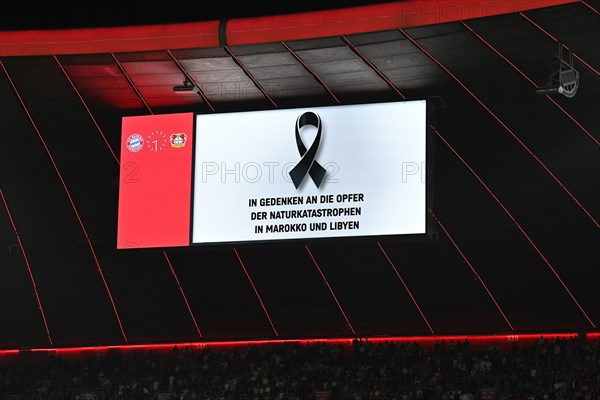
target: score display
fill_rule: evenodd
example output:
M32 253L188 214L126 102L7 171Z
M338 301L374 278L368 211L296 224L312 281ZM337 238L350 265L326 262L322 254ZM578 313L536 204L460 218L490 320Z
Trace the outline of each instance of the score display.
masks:
M306 239L426 234L426 156L427 104L425 100L410 101L197 115L188 113L124 117L122 126L117 249L141 248Z

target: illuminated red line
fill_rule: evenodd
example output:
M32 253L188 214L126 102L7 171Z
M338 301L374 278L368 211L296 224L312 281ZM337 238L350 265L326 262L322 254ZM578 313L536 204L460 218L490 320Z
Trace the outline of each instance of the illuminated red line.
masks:
M600 141L594 137L591 133L584 128L582 124L578 121L552 98L548 95L545 96L558 108L566 115L588 135L596 144L600 145Z
M198 91L198 93L203 100L209 107L214 113L216 111L204 93L201 89L196 83L193 78L183 66L179 61L180 60L176 59L170 50L166 50L169 55L171 58L186 77L190 83L191 83L195 86Z
M164 251L163 250L163 254L175 279L179 290L184 300L189 313L193 321L196 330L199 336L202 337L202 334L200 330L191 308L180 282L176 273L166 252Z
M279 335L264 304L260 295L243 262L240 257L238 252L236 248L233 248L234 252L239 262L255 293L264 312L277 338Z
M402 277L394 264L379 242L377 244L395 273L409 295L412 301L416 307L421 316L427 325L429 330L430 330L431 334L434 334L434 330L433 330L431 325L423 312L417 302L415 298Z
M406 97L387 76L376 66L359 50L356 46L351 43L349 39L342 35L341 38L350 48L353 52L359 56L373 71L377 73L379 77L385 81L388 86L404 99L406 99Z
M317 263L315 259L310 251L306 245L305 247L325 282L328 287L342 314L344 318L350 329L354 335L356 334L353 328L348 319L331 287ZM265 96L269 99L274 107L277 108L276 103L270 98L266 92L264 92ZM311 71L310 72L314 74L315 78L319 80L326 89L329 90L321 80ZM253 77L248 70L246 74L254 81ZM245 69L241 62L237 61L239 66ZM308 69L310 69L304 63L300 60L301 63ZM230 54L234 57L233 53L231 51ZM334 96L335 100L339 102ZM334 94L330 92L332 95Z
M491 189L489 188L475 171L471 167L458 153L445 139L433 126L430 126L435 133L467 168L492 197L496 202L508 216L515 225L521 232L526 239L544 262L550 269L559 282L585 317L592 326L596 329L596 326L564 282L557 272L523 228L512 215Z
M503 127L538 163L558 184L584 212L599 229L600 225L591 214L580 202L566 187L546 165L501 119L460 80L454 74L417 42L402 29L398 29L401 33L433 61L439 66L461 86L466 91Z
M460 24L468 30L478 39L485 44L485 45L499 56L512 67L531 84L536 88L540 87L520 69L499 51L487 41L479 34L475 31L465 22L461 21Z
M582 0L580 2L587 7L593 11L598 14L600 14L600 12L594 8L586 2Z
M346 315L339 301L332 288L321 269L318 264L315 258L310 250L306 244L305 248L324 281L328 288L338 307L353 335L357 335L352 325Z
M255 85L272 104L276 109L277 106L270 96L266 92L246 67L241 62L229 48L225 47L226 52L229 54L236 63L253 82ZM234 252L244 271L261 305L276 336L279 336L277 331L274 325L258 291L247 271L236 249L234 247ZM187 71L168 49L167 51L173 60L191 83L198 88L200 95L214 113L215 109ZM180 287L181 293L183 295L191 315L200 334L200 332L198 328L182 288ZM171 268L172 272L173 272L178 283L179 284L175 271ZM166 252L164 257L167 257Z
M0 60L0 65L4 71L26 114L38 136L59 178L71 205L82 230L91 252L98 271L108 295L123 338L127 342L127 337L125 333L113 298L103 272L97 257L95 251L82 220L60 171L49 149L29 111L16 87L3 63Z
M105 136L103 132L85 101L74 83L66 71L59 59L54 54L54 59L59 66L67 80L68 80L87 112L100 134L103 140L107 146L111 154L117 163L119 165L119 161L117 157Z
M72 354L92 352L93 353L101 353L114 350L133 351L145 350L154 351L171 351L176 348L180 349L187 348L191 350L201 350L209 348L232 348L254 346L266 346L291 344L310 345L316 344L333 345L343 345L352 346L356 338L341 337L337 338L272 339L227 341L180 342L172 343L137 344L98 346L61 347L21 349L0 349L0 356L12 356L26 353ZM438 335L416 336L398 336L364 337L364 340L373 344L382 343L417 343L423 347L430 348L442 341L447 343L460 341L461 342L468 341L471 346L475 345L486 347L490 344L500 344L510 349L513 343L531 344L537 342L542 337L547 340L570 339L578 338L582 332L537 332L535 333L507 334ZM600 336L599 332L588 332L583 334L590 340L597 340Z
M34 293L43 322L47 336L48 341L51 346L53 343L43 308L38 292L36 283L28 260L27 255L21 240L17 229L11 213L4 195L1 186L0 188L0 197L1 197L6 210L13 229L13 231L18 242L25 262L26 267L32 286Z
M498 303L485 283L478 272L475 269L471 263L442 223L439 219L433 212L430 208L429 212L444 232L455 248L474 274L477 279L482 285L487 293L506 322L512 331L515 331L512 325Z
M258 299L276 336L279 336L277 331L270 317L259 293L247 271L236 249L234 247L234 252L244 271ZM167 50L168 53L173 60L191 83L198 88L199 94L213 112L215 112L215 109L196 83L193 78L169 50ZM183 291L181 288L181 292L185 300L188 305L188 309L195 323L195 319L191 309ZM269 96L264 91L263 93L271 102L275 107L275 104ZM254 81L253 77L249 72L245 70L246 74ZM229 52L234 61L238 62L232 52ZM240 62L238 65L244 69ZM172 271L175 275L175 272L172 268ZM179 282L176 275L175 276L178 282Z
M196 330L201 338L202 334L200 330L195 317L191 309L191 307L175 271L165 251L162 252L174 277L187 308ZM124 69L120 64L114 55L112 55L120 70L124 76L128 81L140 99L146 107L148 111L152 114L152 111L149 106ZM106 140L100 128L84 100L79 93L71 81L64 69L62 70L69 80L78 94L80 99L88 111L100 133L105 141L118 164L120 164L112 149ZM55 55L55 58L61 67L62 69L62 66ZM209 105L212 110L212 106L209 103Z
M353 51L357 54L382 77L391 88L404 99L406 98L386 76L375 66L346 38L342 35L342 40L350 46ZM428 321L425 317L416 300L408 288L408 287L400 275L397 269L380 244L377 244L394 270L396 274L404 286L421 315L429 327L430 331L434 333ZM501 309L484 282L480 280L485 289L488 293L511 329L514 331L514 329L504 313ZM479 279L479 274L477 273L453 240L443 226L442 227L447 235L461 255ZM441 227L441 223L431 210L429 210L436 220Z
M561 46L567 50L570 51L574 58L578 60L593 72L600 77L600 73L588 63L579 56L569 49L569 47L563 44L556 38L538 24L528 17L522 12L519 12L519 14L537 28L542 32L552 39L557 43L561 43Z
M314 79L318 81L326 90L332 97L336 103L341 104L340 100L336 96L319 76L306 64L302 58L295 53L286 43L282 41L281 43L296 60L314 77Z
M143 96L127 73L122 65L118 60L114 54L115 53L110 53L114 61L122 74L126 79L131 87L142 102L148 111L152 114L154 114Z
M485 284L466 257L441 223L432 211L428 210L442 228L457 250L469 266L480 281L488 294L500 312L512 331L514 331L514 328ZM342 36L342 40L348 44L354 52L378 73L380 77L382 77L391 88L404 99L406 98L393 83L356 48L346 37ZM434 333L429 323L425 317L408 287L400 275L397 269L388 256L380 244L378 243L381 250L394 270L396 274L402 283L427 324L431 332Z
M236 63L253 82L256 86L270 102L276 109L278 107L273 100L250 72L228 47L224 46L226 51ZM236 249L234 247L234 252L244 271L258 299L276 336L280 336L279 335L274 325L258 291L249 274ZM172 54L169 50L167 50L170 56L179 67L181 71L185 74L189 81L197 87L201 96L214 113L216 111L208 99L200 89L188 72Z
M464 22L460 23L473 34L477 38L481 41L511 66L537 89L539 86L519 68L506 57L502 54L493 46L488 42L480 35ZM600 141L593 136L586 128L569 113L562 107L549 95L544 96L549 100L558 108L578 126L588 136L598 145L600 145Z
M162 250L163 254L166 260L170 270L177 284L191 318L200 337L202 337L202 335L192 310L179 279L166 252L167 251ZM128 75L127 73L117 60L114 55L112 55L115 61L118 65L121 73L128 81L137 95L143 103L150 114L154 114L152 110L147 103L144 98Z
M231 57L234 61L243 71L249 79L251 79L254 84L261 92L268 101L276 108L278 107L271 97L253 75L238 58L229 47L225 46L224 49Z
M277 105L251 73L227 46L223 48L232 58L236 63L252 81L255 85L276 109ZM277 331L264 304L260 295L250 276L236 249L234 247L234 252L244 271L259 301L276 336L280 336ZM168 51L172 58L178 65L182 71L190 81L193 84L199 89L193 79L175 57ZM200 91L201 95L214 113L215 110L205 95Z
M304 12L291 14L268 15L258 14L248 18L238 18L186 23L169 23L134 26L45 30L31 30L20 32L4 31L0 51L5 56L28 56L58 54L83 54L117 52L162 51L167 48L183 49L216 47L223 43L234 45L252 45L277 42L283 40L297 40L337 36L343 34L385 31L399 27L413 27L457 21L461 15L469 19L508 14L521 11L577 2L577 0L543 0L511 2L499 1L493 3L494 7L488 7L489 2L466 0L440 0L434 3L429 0L399 0L383 4L377 4L348 7L335 7L329 10ZM330 13L334 12L334 18L324 17ZM226 29L222 30L224 22L228 23Z
M345 314L333 291L324 275L320 269L314 258L310 252L310 251L307 246L306 248L310 255L317 268L321 274L322 277L326 283L340 310L343 316L350 328L350 329L354 335L356 333L355 332L353 328ZM277 106L275 102L269 97L269 99L274 107L277 108ZM246 73L250 76L252 75L248 72ZM269 96L266 94L265 92L265 96ZM241 62L240 65L241 67Z

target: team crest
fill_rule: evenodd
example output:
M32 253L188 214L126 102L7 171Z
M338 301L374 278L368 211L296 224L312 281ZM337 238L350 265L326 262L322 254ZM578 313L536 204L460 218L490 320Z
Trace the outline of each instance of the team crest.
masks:
M176 148L183 147L185 144L187 139L187 135L184 133L174 133L170 135L170 140L171 146Z
M144 143L144 137L139 134L133 134L128 137L126 141L126 145L127 149L131 152L136 152L140 151L143 147Z

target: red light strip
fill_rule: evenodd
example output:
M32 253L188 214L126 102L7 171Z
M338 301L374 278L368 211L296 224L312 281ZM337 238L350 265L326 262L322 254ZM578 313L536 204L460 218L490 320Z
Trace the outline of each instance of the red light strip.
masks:
M276 337L280 336L279 335L264 304L261 297L248 272L236 248L233 248L234 252L239 262L255 293L263 310Z
M407 99L394 84L388 79L386 75L375 66L367 57L362 54L359 49L350 42L345 36L341 36L342 40L368 65L399 95L404 99ZM468 260L451 237L431 210L429 210L434 218L446 233L446 234L466 262L478 278L486 290L512 331L515 330L485 284L481 279ZM380 244L377 244L394 270L396 274L404 286L416 307L430 329L431 333L433 333L433 329L426 318L408 287L400 275L397 269Z
M119 160L111 147L102 130L96 120L87 104L84 100L82 96L74 83L68 74L60 61L55 54L52 56L62 71L64 75L69 82L75 92L89 115L101 136L103 140L107 146L111 154L117 163L119 165Z
M384 80L387 85L403 99L406 100L406 97L382 71L378 68L355 46L345 36L341 36L341 39L349 46L351 50L363 60L380 78ZM412 301L421 315L431 333L434 333L430 323L428 321L408 286L398 271L398 270L381 245L382 244L377 243L381 251L393 269L396 275L408 293Z
M191 318L198 333L201 338L202 334L200 330L195 317L192 310L179 279L165 250L162 251L170 270L178 286L178 288L183 298ZM117 59L115 55L111 53L113 59L117 65L119 69L122 74L127 80L136 94L142 102L150 114L154 114L152 110L123 67ZM208 105L212 108L208 102Z
M418 48L440 67L450 76L466 91L503 127L538 163L558 184L585 213L599 229L600 225L590 213L545 164L501 119L461 81L447 68L424 48L402 29L398 30Z
M172 24L156 24L140 26L107 27L93 28L44 30L8 31L1 32L0 52L3 56L69 54L92 54L118 52L158 51L167 48L184 48L211 47L219 45L219 20L212 21Z
M431 333L434 334L434 330L422 311L415 298L397 269L395 265L390 258L381 245L378 241L378 245L381 251L384 255L388 262L390 264L398 278L399 279L412 300L421 316L427 325Z
M379 4L319 10L292 14L272 15L199 22L116 27L49 30L8 31L1 32L0 53L4 56L22 56L64 54L91 54L117 52L162 51L166 49L180 49L216 47L224 43L232 46L336 36L388 30L458 21L464 19L481 18L577 2L577 0L535 0L514 2L504 1L493 2L474 0L403 0Z
M279 336L277 331L264 304L260 295L249 274L236 249L234 247L234 252L244 271L260 303L262 308L265 313L273 331L277 337ZM263 94L271 103L273 106L277 107L275 103L263 89L254 77L234 54L231 50L225 47L226 52L231 56L238 65L252 81ZM173 55L170 51L167 50L173 60L190 81L194 85L199 89L198 85L194 81L187 71ZM201 96L214 113L216 111L201 90L200 92ZM190 309L190 315L191 311L188 304L188 309Z
M191 308L183 289L176 273L166 252L163 250L163 254L174 277L176 281L179 290L183 298L189 313L193 321L196 330L199 336L202 337L202 334L200 330Z
M600 141L593 136L589 131L567 111L561 106L552 98L548 95L545 96L559 109L566 115L582 130L597 144L600 145Z
M277 106L273 99L262 88L258 82L247 68L243 64L233 53L230 49L226 48L227 52L231 55L239 66L243 69L246 74L261 91L264 95L271 103L276 109ZM355 334L355 332L340 304L337 299L337 298L327 280L309 250L307 246L306 248L318 269L322 277L326 283L340 310L344 318L349 326L351 331ZM328 90L324 83L321 84ZM337 97L336 99L334 95L334 97L337 102Z
M436 221L442 228L457 250L462 257L477 277L492 300L500 312L512 331L514 331L514 328L501 308L479 275L442 224L432 211L430 209L429 211ZM392 82L355 47L346 37L342 36L342 40L366 63L398 94L404 99L407 99ZM392 266L396 274L401 281L419 311L429 327L432 333L434 333L429 323L422 312L415 299L400 275L397 269L388 256L380 244L378 243L381 250L384 254L388 261Z
M509 1L448 0L403 0L348 8L332 8L285 15L258 16L254 18L234 19L226 21L225 43L234 46L279 41L291 41L321 37L330 37L360 33L392 30L400 27L404 28L454 22L464 19L482 18L498 15L577 2L577 0L552 0L522 1L515 2Z
M20 94L1 60L0 61L0 65L4 71L26 114L38 136L52 164L63 187L71 205L82 230L91 252L98 271L108 295L116 318L122 335L126 343L127 341L127 337L125 333L113 298L103 272L98 260L94 249L82 220L64 180L58 168L52 155L31 115Z
M266 315L270 325L276 336L278 337L279 335L264 304L260 295L249 274L236 249L234 247L234 252L246 275L260 303L262 308ZM233 53L231 50L225 47L225 49L228 53L252 81L263 94L270 101L273 106L277 107L273 100L268 95L253 76ZM168 49L167 51L173 60L190 81L194 85L200 90L198 86L187 71L173 55ZM198 91L212 111L215 112L214 108L202 91ZM188 307L191 315L191 310L188 305ZM186 305L188 303L186 299Z
M34 293L43 322L48 340L49 344L52 345L53 343L43 308L38 292L36 283L23 245L8 205L1 187L0 188L0 197L1 197L6 210L13 229L13 231L20 247L32 286Z
M338 307L353 335L357 335L352 325L346 315L338 299L329 283L318 264L315 258L310 250L306 244L305 247L309 255L324 281L328 288Z
M252 81L255 86L259 89L275 108L277 108L276 104L251 73L226 45L224 49L232 58L236 63ZM246 275L259 301L262 308L265 313L273 331L278 338L279 334L275 327L260 295L236 249L234 247L234 252ZM198 87L192 78L169 50L169 54L189 80ZM213 112L216 111L215 110L206 97L200 92L202 96Z
M406 99L406 97L387 76L368 59L356 46L351 43L349 39L342 35L341 38L350 48L353 52L359 56L373 71L377 73L380 78L384 80L387 85L399 95L402 99Z
M468 25L464 22L460 23L473 34L477 38L481 41L517 71L537 89L539 86L512 62L495 48L480 35L476 32ZM549 95L544 96L549 100L558 108L578 126L588 136L598 145L600 145L600 141L593 136L583 125L572 116L562 107Z
M229 47L224 46L224 50L229 54L234 61L243 71L247 76L261 92L264 96L273 106L273 107L277 108L276 104L273 100L258 81L237 57Z
M473 272L479 282L480 282L491 299L512 331L514 332L514 328L503 311L487 286L484 282L480 275L475 269L471 263L442 223L437 216L433 212L430 208L429 212L444 232L453 245L465 262Z
M193 78L188 72L181 64L178 59L176 59L170 50L166 50L166 51L174 62L175 62L178 67L186 77L190 83L194 86L195 86L198 91L198 93L203 100L209 107L214 113L216 111L204 93L200 88L195 82Z
M125 70L121 63L119 62L114 53L110 53L112 58L116 64L122 74L126 79L131 87L142 102L147 110L152 114L154 114L152 110L141 93L136 86Z
M597 14L600 14L600 12L594 8L586 2L582 0L580 2L587 7L593 11Z
M178 288L182 296L188 310L189 314L200 337L202 337L202 334L200 330L193 312L183 289L181 285L177 275L167 254L163 249L162 253L167 261L169 268L178 286Z
M579 56L569 49L569 47L561 43L562 47L572 53L573 57L580 61L584 65L598 76L600 76L600 72L599 72L588 63ZM522 12L519 12L520 15L545 34L557 43L560 43L557 38L556 38L544 29L538 24L528 17Z
M113 345L101 346L61 347L15 349L6 349L0 350L0 356L11 356L30 353L70 354L77 353L103 353L111 350L134 351L142 350L157 351L170 351L176 348L181 349L185 348L196 349L237 347L248 346L264 346L294 344L309 345L318 344L351 346L358 339L354 338L343 337L341 338L316 338L228 341L186 342L168 343ZM509 349L513 344L525 343L523 344L538 342L542 337L546 340L571 339L579 337L582 332L540 332L538 333L503 334L440 335L416 336L399 336L369 337L363 339L373 344L380 343L416 343L427 348L432 348L437 343L442 342L449 343L453 341L468 341L472 347L500 344ZM583 334L590 341L599 340L600 332L588 332Z
M516 220L504 205L494 193L471 167L458 153L445 139L432 125L431 128L436 134L448 147L455 155L469 170L503 210L515 225L521 232L533 248L544 262L550 269L554 275L569 295L573 301L591 325L596 329L596 326L564 282L554 268L522 227Z
M255 85L276 109L278 107L273 100L250 72L228 47L223 47L236 63L252 81ZM249 274L236 249L234 247L234 252L244 271L260 303L262 308L265 313L273 331L278 338L279 335L275 327L258 291ZM193 79L169 50L169 54L189 80L199 89ZM202 97L214 113L216 111L204 94L200 91Z
M282 41L281 43L288 51L314 78L319 84L323 86L335 101L338 104L342 103L340 101L330 89L320 77L304 62L301 57L296 54L286 43Z

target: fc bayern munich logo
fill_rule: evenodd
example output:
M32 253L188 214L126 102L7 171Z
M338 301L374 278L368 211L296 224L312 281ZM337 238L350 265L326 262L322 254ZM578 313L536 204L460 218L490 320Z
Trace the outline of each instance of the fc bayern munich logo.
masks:
M136 152L140 151L143 147L144 143L144 137L139 134L133 134L128 137L126 141L126 145L127 149L131 152Z

